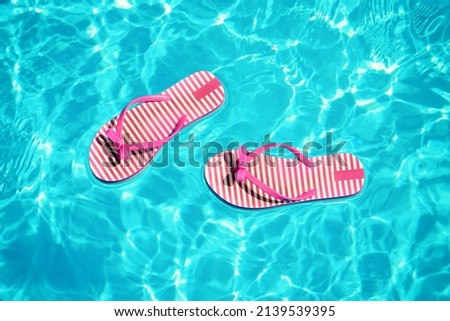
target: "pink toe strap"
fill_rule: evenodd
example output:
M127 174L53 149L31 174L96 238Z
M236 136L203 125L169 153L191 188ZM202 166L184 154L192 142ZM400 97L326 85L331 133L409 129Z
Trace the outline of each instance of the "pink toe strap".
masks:
M304 155L298 150L288 145L272 143L263 146L249 153L244 146L240 146L238 153L238 166L235 173L237 182L243 182L244 180L248 180L269 195L277 199L285 201L300 201L311 197L316 194L316 189L312 189L295 197L288 197L281 194L251 174L247 169L249 163L253 161L255 157L259 157L263 152L272 148L281 147L286 149L293 153L299 161L300 161L309 168L313 167L314 164Z
M128 103L119 116L117 122L116 129L114 130L110 128L106 131L106 136L110 139L122 160L127 160L131 151L147 150L148 149L157 148L163 145L179 132L184 126L187 120L186 115L182 115L175 126L170 135L163 139L149 142L131 143L126 143L123 138L122 131L124 118L127 111L131 106L141 103L149 102L166 101L171 99L171 97L167 95L153 95L151 96L143 96L135 99Z

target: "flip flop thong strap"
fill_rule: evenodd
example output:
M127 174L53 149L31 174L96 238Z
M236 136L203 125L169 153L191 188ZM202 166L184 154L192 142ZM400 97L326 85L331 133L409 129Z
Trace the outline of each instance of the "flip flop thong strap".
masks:
M170 135L163 139L149 142L133 143L127 143L125 142L122 134L124 118L128 109L134 105L149 102L167 101L171 99L171 96L161 94L159 95L151 95L139 97L129 102L122 110L117 120L116 130L110 128L106 131L106 135L113 143L114 148L116 149L122 160L128 159L131 151L145 150L162 146L182 129L187 119L187 115L182 115L175 126Z
M263 152L273 148L281 147L288 150L294 154L294 156L308 168L312 168L314 165L307 157L298 150L286 144L280 144L272 143L263 146L251 152L249 152L244 146L240 146L238 153L238 163L237 170L235 174L237 182L242 182L246 179L269 195L277 199L285 201L300 201L311 197L316 194L316 189L312 189L301 194L295 197L288 197L281 194L254 176L248 171L247 167L255 158L260 156Z

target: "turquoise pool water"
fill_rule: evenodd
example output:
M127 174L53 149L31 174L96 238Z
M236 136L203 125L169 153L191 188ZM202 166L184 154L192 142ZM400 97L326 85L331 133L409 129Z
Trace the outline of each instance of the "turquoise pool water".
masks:
M449 158L450 108L450 7L447 1L270 1L264 2L236 1L147 1L121 0L72 4L68 1L0 1L0 232L0 299L7 300L385 300L450 300L450 162ZM225 205L208 188L203 177L203 166L181 166L175 156L185 163L194 160L202 162L202 148L196 148L191 156L188 148L158 154L156 161L167 160L167 166L153 166L131 181L111 186L97 181L89 171L88 148L98 128L136 96L158 92L196 70L210 70L222 80L228 95L224 108L181 133L178 138L186 143L192 133L202 146L208 142L261 142L268 133L273 141L293 143L297 148L310 141L325 143L326 132L332 132L335 143L346 141L341 151L353 153L363 161L367 178L363 193L350 198L285 206L262 211L242 210ZM325 150L313 150L319 156Z

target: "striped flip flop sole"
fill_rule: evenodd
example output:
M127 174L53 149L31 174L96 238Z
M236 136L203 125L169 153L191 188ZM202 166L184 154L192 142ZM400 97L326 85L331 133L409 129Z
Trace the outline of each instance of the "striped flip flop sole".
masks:
M127 143L146 142L161 140L169 136L179 120L184 114L187 118L186 126L214 111L223 104L225 96L224 88L218 79L211 72L201 71L193 74L180 81L163 92L171 97L171 100L165 101L144 103L132 109L128 110L123 123L123 135ZM121 160L115 154L115 150L112 144L106 136L106 130L116 127L117 116L101 127L95 136L90 146L89 163L93 174L102 181L109 182L115 182L127 179L142 171L152 160L161 147L137 152L132 152L128 160Z
M207 183L216 194L225 201L236 206L246 208L264 208L299 202L345 197L356 194L362 190L364 183L364 172L361 162L353 155L346 153L309 158L316 165L310 168L295 159L276 157L263 154L247 167L248 172L283 195L292 198L313 189L317 191L315 195L307 199L293 202L280 200L268 194L247 180L238 183L232 170L238 158L238 150L230 150L218 154L209 159L205 167L205 178Z

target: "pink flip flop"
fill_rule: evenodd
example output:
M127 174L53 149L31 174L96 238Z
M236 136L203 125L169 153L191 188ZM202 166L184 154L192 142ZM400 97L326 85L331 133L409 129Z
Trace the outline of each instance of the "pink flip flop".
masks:
M307 158L298 150L288 145L282 144L268 144L250 152L243 146L236 150L230 150L219 153L209 159L205 168L205 174L206 182L215 193L226 202L239 207L248 208L264 208L293 203L342 197L353 195L361 191L364 184L364 171L361 163L355 156L346 153ZM263 154L263 152L273 148L284 148L294 154L295 159L277 157Z
M147 167L160 149L166 143L183 128L212 112L222 105L225 95L224 89L220 81L211 73L204 71L199 71L185 78L158 95L138 97L127 104L120 114L102 126L95 136L90 146L89 163L93 174L102 181L111 182L123 181L135 175Z

